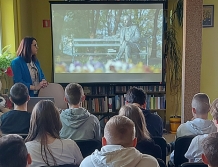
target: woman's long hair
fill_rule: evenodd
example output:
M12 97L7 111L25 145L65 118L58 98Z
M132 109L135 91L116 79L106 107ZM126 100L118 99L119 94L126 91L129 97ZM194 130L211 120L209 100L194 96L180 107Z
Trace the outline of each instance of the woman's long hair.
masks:
M119 115L122 115L127 117L132 120L135 124L136 132L136 136L139 142L140 141L145 139L147 140L151 140L150 134L149 133L146 127L146 124L144 116L141 109L138 107L132 104L127 104L123 106L122 106L120 110L119 111Z
M31 60L35 62L37 59L36 60L36 55L31 55L32 53L31 47L32 43L34 40L37 41L34 37L26 37L22 39L18 48L17 52L17 56L21 56L25 61L26 63L30 63L31 61Z
M54 165L57 165L54 156L53 156L51 151L48 146L48 139L47 137L48 135L56 139L60 139L59 133L62 127L62 126L59 113L53 102L49 100L42 100L37 103L33 109L30 122L30 126L29 133L25 141L28 142L28 141L32 141L36 139L40 141L41 147L41 155L44 162L49 166L47 151L51 156L54 162Z

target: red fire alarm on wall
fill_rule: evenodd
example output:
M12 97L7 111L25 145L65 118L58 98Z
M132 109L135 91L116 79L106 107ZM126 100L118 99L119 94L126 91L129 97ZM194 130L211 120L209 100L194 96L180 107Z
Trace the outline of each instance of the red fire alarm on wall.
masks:
M51 26L51 24L50 20L43 20L43 28L47 28Z

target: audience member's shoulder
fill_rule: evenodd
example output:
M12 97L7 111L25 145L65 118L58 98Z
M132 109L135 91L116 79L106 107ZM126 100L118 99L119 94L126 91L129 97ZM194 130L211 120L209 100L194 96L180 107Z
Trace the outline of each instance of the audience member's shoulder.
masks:
M162 119L158 114L152 113L151 114L152 118L156 120L157 121L162 121Z
M35 140L31 141L29 141L25 143L26 147L29 149L33 148L33 150L36 146L40 146L40 142L39 142Z
M187 125L184 123L180 125L179 126L177 129L177 131L176 136L179 137L183 136L183 133L184 127Z
M61 139L61 142L66 143L64 144L69 145L76 144L76 142L74 140L70 139Z
M157 166L155 167L159 166L157 161L156 158L153 157L153 156L146 154L142 154L142 161L144 161L144 163L148 164L146 165L151 167L155 166Z
M93 114L90 114L90 118L96 121L99 121L97 117Z
M202 134L204 135L199 135L195 136L192 140L193 143L196 144L196 142L200 142L200 143L209 135L207 134Z
M5 119L6 118L12 114L13 114L13 111L15 110L11 110L7 112L2 114L1 117L1 119Z

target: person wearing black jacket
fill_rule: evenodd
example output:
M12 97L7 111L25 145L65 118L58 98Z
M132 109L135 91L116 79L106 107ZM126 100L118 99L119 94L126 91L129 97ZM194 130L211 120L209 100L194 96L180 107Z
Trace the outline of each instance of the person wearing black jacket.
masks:
M3 134L19 134L23 136L24 137L28 134L29 130L30 124L31 111L27 112L27 104L30 98L28 89L24 84L20 83L16 83L11 87L10 92L10 99L11 101L14 105L14 109L7 112L3 114L0 118L0 130L1 130Z

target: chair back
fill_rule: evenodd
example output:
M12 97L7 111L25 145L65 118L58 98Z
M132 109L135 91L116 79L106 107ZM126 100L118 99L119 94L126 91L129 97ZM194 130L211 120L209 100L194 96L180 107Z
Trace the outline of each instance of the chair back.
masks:
M137 143L136 147L134 147L142 153L142 154L146 154L151 155L156 158L160 158L161 160L162 156L162 151L159 145L158 145L153 141L148 140L144 139L145 140L142 140L138 142Z
M159 166L160 167L166 167L166 164L162 159L158 158L157 159Z
M91 139L89 140L75 140L75 141L80 149L81 153L82 153L83 157L84 158L92 154L96 149L100 150L102 146L101 142L99 140Z
M167 143L164 137L152 137L152 138L155 143L156 144L160 146L162 153L162 158L161 158L164 162L166 165L166 161L167 147Z
M54 97L55 105L60 109L65 109L67 108L67 104L64 100L65 94L63 87L59 84L55 83L49 83L49 85L47 87L40 89L38 96L41 97Z
M182 164L181 163L180 167L208 167L206 164L202 163L194 163L186 162Z
M191 135L193 136L185 136L177 138L175 142L174 158L174 163L175 167L180 167L178 166L184 163L184 162L188 162L188 159L184 156L188 149L192 140L195 136Z

